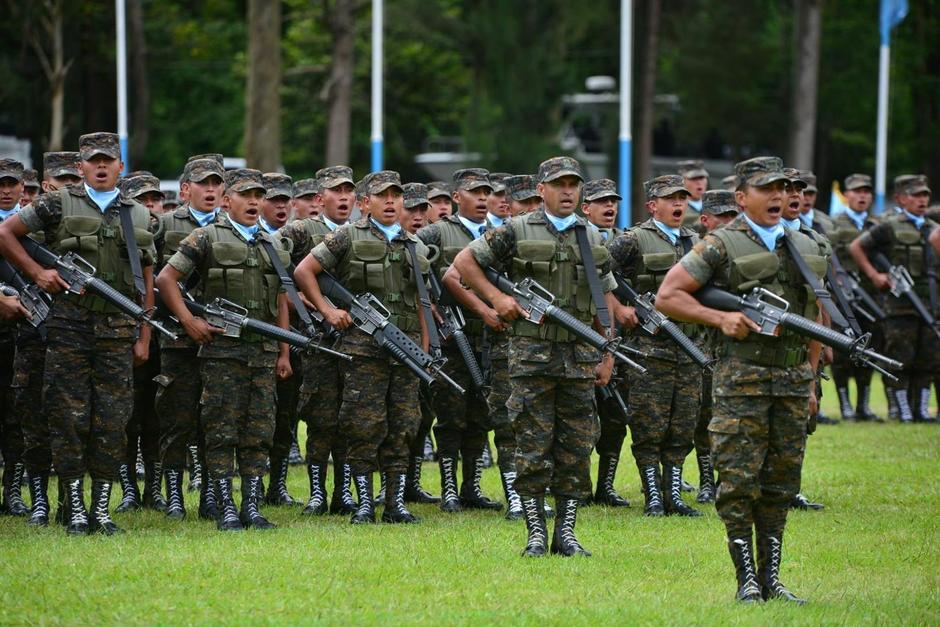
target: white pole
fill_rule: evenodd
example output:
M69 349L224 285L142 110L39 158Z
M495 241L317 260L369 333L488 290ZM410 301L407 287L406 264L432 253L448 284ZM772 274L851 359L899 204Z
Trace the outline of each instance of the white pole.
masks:
M383 169L383 145L384 141L383 128L383 0L373 0L372 29L372 72L371 95L371 170L375 172Z
M633 0L621 0L620 31L620 71L619 75L620 89L619 115L620 125L618 140L619 148L619 190L622 197L617 219L619 227L624 228L629 224L631 211L632 137L632 44Z
M876 145L875 210L875 214L882 214L885 207L886 177L888 106L889 80L890 40L884 40L880 47L879 79L878 88L877 134Z
M116 18L116 34L117 90L117 129L120 143L122 160L124 164L125 172L130 170L130 165L128 151L127 79L126 62L125 0L115 0Z

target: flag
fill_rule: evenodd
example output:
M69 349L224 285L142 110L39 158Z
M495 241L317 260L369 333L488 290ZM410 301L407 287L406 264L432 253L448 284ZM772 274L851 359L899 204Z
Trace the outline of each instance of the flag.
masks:
M880 9L880 25L881 41L883 45L887 45L890 37L890 30L904 19L908 12L908 4L907 0L881 0Z
M841 191L838 181L833 181L831 188L831 196L829 208L829 213L830 217L834 218L839 215L848 211L847 201Z

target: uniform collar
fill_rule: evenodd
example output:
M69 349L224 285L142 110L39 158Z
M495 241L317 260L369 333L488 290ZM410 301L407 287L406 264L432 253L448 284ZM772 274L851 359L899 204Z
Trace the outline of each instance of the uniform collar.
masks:
M457 217L459 221L471 234L475 238L481 237L487 228L487 224L485 219L481 222L474 222L458 214Z
M87 183L83 183L86 196L97 206L103 214L120 194L120 190L117 188L107 191L101 192L93 189Z
M3 221L7 219L11 216L17 214L21 209L21 205L18 203L11 208L12 209L6 210L0 209L0 221Z

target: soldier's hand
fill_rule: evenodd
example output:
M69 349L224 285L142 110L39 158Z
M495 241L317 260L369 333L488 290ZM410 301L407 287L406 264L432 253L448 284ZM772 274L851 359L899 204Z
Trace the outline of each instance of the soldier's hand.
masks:
M286 380L292 376L293 372L290 362L289 354L285 355L279 355L276 364L276 373L279 380Z
M0 319L8 320L23 317L30 317L28 310L24 307L17 296L10 296L2 295L0 298Z
M619 305L615 311L615 317L618 324L631 329L635 328L639 323L635 308L631 306Z
M824 346L822 350L821 356L823 365L832 365L834 358L834 353L832 348L828 346Z
M807 425L807 434L810 435L815 432L817 425L817 417L819 406L818 400L814 392L811 392L809 399L809 415Z
M301 301L308 310L312 311L316 311L316 307L303 293L303 292L298 290L298 295Z
M149 351L150 345L149 341L143 341L140 338L134 342L132 353L133 355L133 366L138 367L149 361Z
M494 299L492 304L494 309L502 320L506 322L512 322L521 316L527 318L527 314L513 297L507 294L501 294Z
M722 319L720 329L724 335L738 339L744 339L752 331L759 332L760 328L756 323L740 312L726 312Z
M35 278L36 285L45 292L52 295L56 294L68 289L69 285L61 277L55 269L44 269L39 272Z
M353 323L352 319L348 312L334 307L331 307L326 310L321 312L324 318L330 325L339 330L344 330L351 326Z
M201 318L194 317L189 320L182 323L184 330L191 339L201 345L208 344L213 340L215 335L223 332L223 329L209 324L208 322Z
M609 353L605 353L600 363L594 368L595 380L595 386L606 386L610 381L614 367L614 360L613 355Z
M891 287L891 281L889 275L886 273L877 273L872 277L872 282L877 289L881 291L888 291Z
M483 322L488 327L497 331L502 331L506 329L507 325L500 317L495 309L487 307L483 310L482 315Z

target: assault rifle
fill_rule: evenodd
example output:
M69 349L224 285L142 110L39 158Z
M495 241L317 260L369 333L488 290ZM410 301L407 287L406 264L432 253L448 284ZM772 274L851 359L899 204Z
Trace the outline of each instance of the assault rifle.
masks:
M38 328L42 325L48 316L53 298L33 283L28 282L7 260L0 260L0 282L4 283L15 292L21 304L30 313L26 320L31 326Z
M441 318L437 326L438 332L442 340L454 342L468 370L475 388L485 394L487 386L484 374L476 359L472 345L463 330L466 324L462 310L449 293L444 288L439 277L432 269L429 273L429 277L432 295L437 304L437 308Z
M845 269L834 249L831 253L831 263L836 285L845 296L852 310L872 323L885 319L885 313L875 300L859 283L857 276Z
M905 267L898 265L892 265L889 259L882 252L877 252L874 256L873 262L883 271L888 273L891 285L890 290L891 295L898 299L906 298L926 325L930 327L935 334L940 338L940 327L928 307L916 292L914 288L914 281Z
M618 379L613 376L606 386L596 386L600 402L606 402L610 400L614 400L625 421L629 419L628 407L619 391L617 387Z

